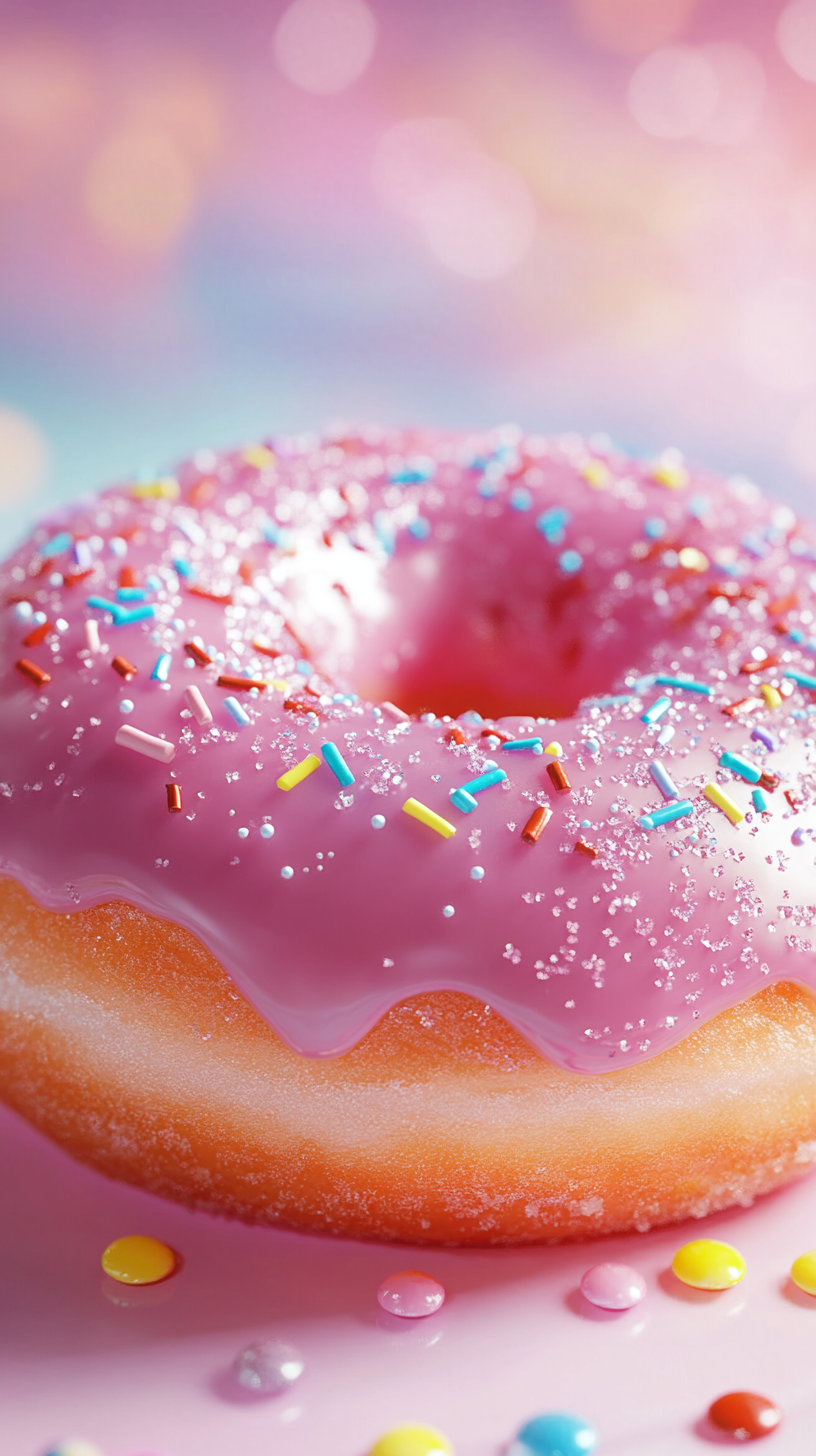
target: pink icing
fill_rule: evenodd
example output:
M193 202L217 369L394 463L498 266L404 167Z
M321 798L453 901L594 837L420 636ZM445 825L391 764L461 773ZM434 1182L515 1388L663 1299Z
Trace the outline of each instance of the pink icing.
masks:
M814 534L744 481L689 474L673 454L638 464L597 443L527 437L507 429L477 436L367 432L330 439L288 439L225 456L201 452L169 479L117 487L43 523L2 569L0 865L47 907L65 911L119 897L193 930L286 1043L307 1056L336 1056L352 1046L394 1003L423 990L460 989L491 1005L561 1067L597 1073L650 1057L774 979L813 985L814 749L807 730L811 694L783 674L812 671ZM560 741L571 792L556 794L542 754L487 745L481 713L511 735ZM658 758L694 812L666 827L643 829L640 816L666 803L649 770ZM141 583L152 617L116 626L100 601L114 599L123 566ZM726 749L781 778L764 815L753 808L750 784L717 763ZM478 794L471 814L452 806L449 794L483 772L487 762L506 770L507 780ZM168 764L115 742L123 724L176 747ZM726 716L723 705L758 694L758 680L782 690L782 706ZM401 810L410 796L451 822L457 833L448 839ZM356 781L344 788L320 754L325 741L338 748ZM276 786L281 774L314 753L321 765L287 792ZM534 846L520 835L536 805L549 805L553 816ZM746 814L737 826L702 793L713 782ZM712 696L652 683L659 672L693 676ZM219 673L273 680L251 694L215 684ZM213 724L199 723L188 705L193 685L213 714ZM752 652L779 658L755 676L739 673ZM183 644L196 638L219 659L199 666ZM52 676L40 687L14 665L23 657ZM671 705L653 727L641 715L660 695ZM22 645L36 624L28 608L48 618L43 641ZM116 655L139 669L129 681L110 667ZM168 784L181 788L182 812L168 813ZM250 722L240 728L224 704L237 700ZM374 705L387 699L416 716L406 719ZM773 749L750 737L755 724L772 734Z

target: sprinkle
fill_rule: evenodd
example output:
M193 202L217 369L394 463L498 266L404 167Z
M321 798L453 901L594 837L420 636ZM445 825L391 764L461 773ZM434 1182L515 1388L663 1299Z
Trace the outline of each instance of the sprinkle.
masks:
M355 782L355 777L339 750L332 742L326 742L321 747L321 752L325 761L336 778L343 787L349 786Z
M263 691L267 686L265 679L249 678L235 674L220 674L217 679L217 686L226 687L241 691L250 691L253 687Z
M256 445L245 448L241 453L242 460L260 471L270 467L275 464L276 458L275 453L266 445Z
M31 602L27 600L21 600L14 605L14 617L20 624L29 622L32 618L33 614L33 610Z
M721 710L723 714L730 717L734 717L739 711L748 714L755 712L758 708L762 707L762 699L754 697L748 697L726 705Z
M266 840L272 838L275 831L274 826L268 823L265 823L260 826L259 832L261 837Z
M185 701L199 724L203 726L211 724L213 720L212 714L198 687L189 685L184 692Z
M816 1295L816 1251L810 1251L799 1256L794 1262L790 1271L791 1278L796 1286L803 1291L811 1295Z
M162 762L170 762L176 754L176 745L169 741L149 734L130 725L122 725L115 734L115 741L119 746L123 746L152 759Z
M128 585L119 587L116 594L117 603L142 602L146 600L147 593L144 589L138 586L134 586Z
M691 546L680 548L678 555L679 564L683 569L701 573L707 571L710 565L708 557L698 548Z
M757 812L764 813L769 811L769 806L762 789L757 788L752 791L752 802Z
M408 798L402 806L403 812L418 820L445 838L449 838L456 834L455 826L445 819L414 798Z
M445 742L449 744L463 745L465 742L465 735L461 728L455 725L445 733Z
M382 711L388 716L399 722L405 722L410 721L409 715L392 703L388 701L384 701L379 705Z
M560 761L556 761L547 765L547 773L556 792L561 793L566 793L571 792L572 787L569 779Z
M676 1277L684 1283L694 1288L710 1290L721 1290L731 1288L742 1279L746 1271L745 1260L732 1245L712 1239L697 1239L689 1242L680 1247L674 1255L671 1267Z
M710 685L697 682L693 680L659 673L655 678L655 684L662 686L668 686L685 690L706 696L713 696L714 688Z
M184 644L184 648L188 655L193 658L197 665L204 666L211 664L212 658L199 644L193 641L189 641Z
M371 824L373 828L378 830L384 827L386 822L385 816L381 814L374 814L371 819Z
M715 784L707 783L703 790L703 794L709 801L722 810L722 811L734 826L743 820L744 814L737 804Z
M652 811L640 817L639 823L643 829L650 830L659 826L693 814L693 803L689 800L676 802Z
M502 769L495 767L467 782L462 788L466 794L474 795L507 779L507 773Z
M222 594L211 592L196 585L191 585L187 588L190 594L202 599L214 602L221 605L232 605L232 597L231 593L224 593Z
M778 664L778 657L767 655L761 659L750 659L742 663L739 670L741 674L747 675L751 675L757 672L765 671Z
M379 1438L370 1449L368 1456L453 1456L453 1447L445 1436L435 1428L410 1422L393 1428Z
M23 658L16 661L15 666L37 686L43 686L51 681L51 675L47 672L28 660Z
M532 493L524 487L516 487L510 492L509 502L512 509L521 512L529 510L531 508L533 501Z
M544 753L560 759L563 755L563 749L561 744L557 741L553 741L544 746Z
M533 846L537 843L544 829L552 817L552 810L547 806L539 806L533 812L521 832L522 841Z
M465 788L458 788L451 791L450 796L450 802L462 812L467 813L471 813L478 807L477 800Z
M536 520L536 527L550 544L557 545L564 541L565 527L571 522L571 514L566 508L555 506L545 511Z
M483 880L485 876L485 871L483 867L479 866L472 866L470 873L470 878L477 882Z
M287 880L293 879L294 871L293 867L287 865L283 867L280 872L282 879Z
M516 1456L583 1456L595 1450L598 1438L596 1430L583 1419L559 1412L540 1415L530 1420L523 1425L508 1448Z
M791 680L801 686L812 690L816 690L816 677L797 670L786 670L783 674L784 677Z
M111 666L126 682L138 673L138 669L125 658L117 655L111 662Z
M443 908L442 913L445 918L450 918L454 916L455 912L455 908L451 905L445 905Z
M149 1285L163 1280L175 1271L177 1263L176 1255L169 1246L151 1237L139 1235L133 1235L118 1239L107 1247L102 1256L102 1268L108 1276L122 1283L136 1285Z
M659 458L652 467L651 476L655 482L669 489L680 489L686 486L689 478L687 469L682 462L682 458L676 450L666 450Z
M592 860L598 857L598 849L581 838L576 841L574 848L574 852L583 854Z
M762 1395L745 1391L735 1391L724 1395L715 1400L708 1409L708 1420L716 1430L725 1432L739 1442L761 1438L769 1434L778 1427L782 1419L782 1413L774 1403Z
M511 741L512 735L502 730L495 728L483 728L480 733L480 738L495 739L497 744Z
M671 705L671 699L664 696L657 699L641 716L641 721L648 725L654 724L667 712Z
M594 458L587 461L581 469L581 474L586 482L594 489L606 489L611 479L611 473L607 464L601 459Z
M282 656L282 649L277 648L267 639L263 637L254 637L252 640L252 645L254 649L264 655L274 658ZM187 644L188 648L192 644Z
M73 543L73 538L71 534L67 532L60 532L37 549L41 557L49 559L69 549Z
M644 522L644 534L651 540L660 540L665 534L667 529L667 525L666 521L658 517L649 517Z
M151 673L151 680L164 683L168 681L172 659L170 653L163 653L158 657Z
M793 795L793 793L789 790L785 790L784 796L790 807L796 813L801 804L801 801Z
M249 829L245 827L240 827L237 832L239 838L244 839L249 838Z
M760 691L767 707L772 710L781 706L783 699L777 688L770 684L764 683L760 685ZM816 681L814 681L814 687L816 687Z
M173 559L173 565L178 575L187 580L194 580L196 574L195 569L188 559L183 557L177 557Z
M119 711L124 715L128 715L134 711L135 704L132 700L124 699L119 702Z
M662 747L667 746L675 736L675 727L670 724L665 724L658 735L657 744Z
M543 746L541 737L531 736L530 737L506 741L501 744L502 749L510 751L521 750L542 750Z
M163 499L176 500L179 495L179 485L177 480L171 477L164 477L146 482L138 482L132 485L130 492L132 497L139 499Z
M39 624L23 638L23 645L30 648L40 645L48 634L56 629L47 621Z
M669 800L679 800L679 792L664 764L658 760L653 760L650 764L650 773L653 780L657 785L664 797Z
M778 751L778 744L774 737L764 728L759 725L753 728L751 735L752 740L760 742L771 752Z
M170 783L166 785L167 803L167 808L170 813L178 813L182 811L182 796L180 786L176 783Z
M321 760L317 755L311 754L280 776L277 780L277 787L287 792L299 784L321 766Z
M563 572L569 575L575 574L580 571L583 565L583 557L577 550L570 548L561 553L558 559L559 566Z
M85 621L84 626L84 634L87 649L93 654L98 654L101 650L101 644L99 633L98 624L95 619L90 619Z
M239 727L247 727L251 720L240 704L234 697L229 696L223 700L223 705Z
M730 769L748 782L754 784L759 782L761 774L760 769L742 756L732 752L728 751L722 754L719 760L719 766Z

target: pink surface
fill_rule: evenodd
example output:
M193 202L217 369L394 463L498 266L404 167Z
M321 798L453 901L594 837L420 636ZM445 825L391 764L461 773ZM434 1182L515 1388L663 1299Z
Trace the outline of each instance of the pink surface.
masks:
M511 1250L411 1250L249 1228L185 1211L78 1167L6 1110L1 1110L0 1256L3 1282L2 1362L3 1456L41 1456L57 1438L80 1434L100 1444L105 1456L224 1456L225 1451L246 1456L363 1456L379 1433L407 1419L439 1426L460 1456L496 1456L525 1419L549 1409L571 1410L598 1426L601 1456L691 1456L708 1448L699 1423L713 1398L733 1389L755 1390L781 1405L785 1422L767 1449L781 1456L800 1456L811 1449L816 1410L816 1300L795 1289L786 1276L793 1258L816 1243L813 1179L761 1200L755 1207L669 1230L581 1245ZM125 1291L129 1304L112 1303L98 1263L103 1249L116 1235L147 1231L178 1248L185 1265L176 1279L151 1291ZM270 1335L289 1340L304 1353L307 1369L292 1393L261 1400L236 1391L229 1372L234 1356L254 1339ZM721 1295L681 1287L668 1270L679 1243L704 1234L731 1241L748 1260L742 1284ZM441 1312L423 1321L398 1320L379 1309L375 1292L396 1261L416 1263L446 1286L447 1300ZM648 1291L642 1306L619 1315L593 1309L578 1292L582 1272L601 1259L631 1264L645 1276Z
M373 430L331 438L301 437L227 456L200 452L169 481L117 488L42 525L5 566L0 705L4 750L0 791L0 869L22 881L43 904L61 911L121 897L188 927L208 945L256 1007L295 1050L318 1057L346 1051L391 1006L420 990L461 989L490 1004L561 1066L595 1073L648 1058L776 978L816 985L811 945L797 930L812 923L814 750L808 727L809 691L790 682L789 671L813 673L814 533L747 483L687 471L673 454L645 464L570 437L549 441L507 429L468 435ZM559 739L572 792L555 793L543 754L488 746L481 716L489 711L516 738ZM770 814L755 813L746 776L717 766L724 748L748 758L748 778L770 769L797 803L767 789ZM650 772L659 759L691 814L659 830L643 829L641 816L665 804ZM375 705L383 698L460 714L461 742L448 742L450 720L404 721ZM741 668L752 653L771 658L758 677L790 695L770 712ZM410 797L449 819L456 835L446 839L401 811ZM500 762L505 781L474 794L467 814L449 796ZM534 848L520 834L535 805L550 805L554 816ZM738 826L704 796L706 784L721 784L745 818ZM343 787L320 754L327 740L342 753L355 781ZM196 725L183 691L196 681L216 721ZM147 733L166 764L120 746L123 731ZM123 564L142 585L144 600L113 604ZM311 756L317 770L287 792L277 785L283 772ZM45 615L44 640L19 618L18 598ZM14 665L24 655L52 676L39 688ZM759 709L746 719L724 717L722 707L749 696ZM215 661L197 666L184 644L197 637ZM86 647L86 620L98 622L104 651ZM183 812L167 814L166 784L181 791ZM770 728L775 752L750 737L754 723ZM111 668L114 655L138 669L127 681ZM665 710L653 725L642 715L659 698ZM683 675L704 684L705 694L683 688Z

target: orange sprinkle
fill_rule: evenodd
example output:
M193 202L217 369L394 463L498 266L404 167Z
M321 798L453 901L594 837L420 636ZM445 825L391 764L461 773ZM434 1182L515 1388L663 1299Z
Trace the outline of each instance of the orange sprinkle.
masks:
M743 663L740 668L740 673L748 675L762 671L774 666L778 663L778 657L771 655L766 655L763 659L759 660L752 659Z
M763 706L762 698L748 697L734 702L725 706L721 709L722 713L732 718L738 712L752 713Z
M532 845L538 842L544 829L552 816L552 810L546 806L541 806L536 808L521 831L521 837L524 842Z
M598 857L598 850L594 846L579 838L574 847L574 852L583 854L592 860Z
M193 484L188 491L187 499L195 506L200 506L205 504L213 498L217 490L216 481L210 477L203 477Z
M316 708L293 699L289 698L284 700L283 706L286 710L298 713L304 713L317 712Z
M40 624L27 634L23 640L23 645L27 647L34 647L40 645L44 640L48 633L55 630L52 624L46 621Z
M465 742L465 736L461 728L454 726L448 730L445 736L445 741L449 744L463 745Z
M796 592L792 592L786 596L769 603L766 609L769 615L777 616L795 608L798 604L798 596Z
M125 680L128 681L137 674L138 669L125 658L122 656L115 656L111 663L112 668Z
M266 688L267 684L263 679L252 679L230 674L221 674L217 679L217 685L230 688L236 690L248 690L255 688L262 690Z
M253 648L260 653L271 658L276 658L282 655L282 650L274 646L266 638L255 637L252 641Z
M557 759L555 761L547 765L547 773L557 793L567 793L571 791L572 786L568 777L561 763Z
M93 575L93 567L84 571L71 573L66 574L63 579L63 585L68 588L72 588L77 585L82 581Z
M200 598L224 605L232 605L232 593L220 594L208 591L203 588L194 585L187 588L190 593Z
M242 581L247 585L251 585L255 574L255 564L246 558L239 563L238 573Z
M502 742L512 741L513 735L503 730L495 728L486 728L481 730L480 737L494 737L498 739Z
M182 798L180 786L176 783L169 783L166 785L167 803L167 808L170 813L178 813L182 811Z
M119 574L118 583L120 588L133 588L139 585L138 575L135 569L131 566L126 565L121 568Z
M202 666L209 665L213 659L208 653L195 642L190 641L184 644L185 651L194 659L197 664Z
M51 681L51 675L33 663L23 658L16 661L15 666L37 686L42 686Z

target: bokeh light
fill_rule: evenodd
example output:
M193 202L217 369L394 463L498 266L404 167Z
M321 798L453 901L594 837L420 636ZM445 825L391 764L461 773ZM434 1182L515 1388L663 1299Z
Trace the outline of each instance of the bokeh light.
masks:
M35 496L44 482L49 464L49 449L44 435L34 422L22 413L8 405L0 404L0 507L7 508L28 497Z
M88 212L104 236L115 244L150 253L162 250L175 239L185 225L194 202L195 192L192 170L181 148L165 132L133 125L113 134L101 146L92 161L86 181L86 197Z
M274 54L279 69L286 78L307 91L320 94L335 94L346 90L366 69L374 51L377 34L377 23L372 12L363 0L294 0L279 21L274 36Z
M794 0L781 13L778 20L776 32L779 48L785 60L800 77L809 81L816 81L816 0Z
M646 52L663 45L680 34L696 8L698 0L573 0L576 15L583 30L591 39L611 50L626 53Z
M633 117L644 130L654 136L666 139L679 139L693 136L701 131L713 118L719 99L717 77L710 59L699 49L679 45L655 51L639 64L630 81L628 99Z

